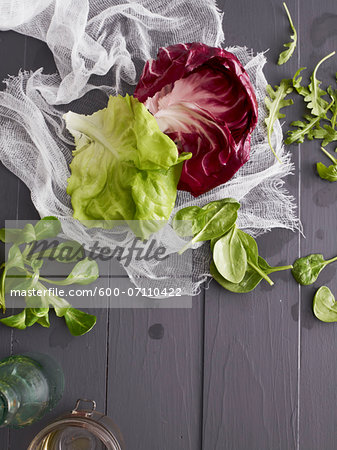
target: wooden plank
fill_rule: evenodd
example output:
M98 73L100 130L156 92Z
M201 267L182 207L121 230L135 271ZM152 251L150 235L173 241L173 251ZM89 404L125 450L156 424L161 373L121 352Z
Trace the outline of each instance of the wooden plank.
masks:
M195 450L201 447L201 418L203 311L203 297L193 298L193 308L186 309L110 309L108 391L107 412L119 426L126 441L126 448L141 450L155 449L168 450Z
M331 450L336 449L336 408L337 348L336 344L337 332L337 324L326 324L317 320L312 313L312 302L314 294L319 286L326 285L337 295L336 265L326 267L314 285L301 288L301 323L300 422L299 448L305 450L314 450L318 449ZM312 253L322 253L328 258L337 255L336 225L337 221L337 211L336 206L337 196L336 185L322 180L315 174L315 163L321 161L328 166L331 162L320 151L318 142L307 142L301 146L302 169L301 180L301 212L306 238L301 240L301 255ZM321 3L311 0L300 3L301 28L301 66L307 66L309 74L318 61L326 55L337 49L335 36L337 24L336 5L335 0L325 0ZM322 88L331 83L335 88L336 56L320 67L317 78L323 81ZM336 146L332 143L327 148L332 152Z
M24 52L25 42L24 37L20 36L13 32L0 32L0 58L2 62L7 61L0 66L0 79L1 81L11 75L15 75L23 65L24 59ZM13 220L17 219L17 211L19 184L18 179L0 163L0 203L1 207L0 222L0 227L5 227L5 220ZM12 330L0 324L0 359L9 356L11 349L11 344ZM9 429L0 429L0 448L6 449L9 448ZM4 246L1 244L1 261L4 261L5 255ZM6 86L3 83L1 90Z
M298 289L289 272L272 275L276 285L271 289L264 281L252 293L241 295L229 293L213 282L206 293L205 308L204 386L203 425L203 450L246 450L295 449L297 441L297 377L298 327L292 316L298 307ZM289 27L281 2L273 1L267 4L262 0L253 2L245 1L231 3L230 12L226 1L218 4L225 9L224 26L227 45L246 45L257 51L268 49L265 73L270 84L278 84L282 78L292 76L297 67L296 56L286 66L278 67L276 62L283 43L289 41ZM284 230L275 230L258 239L260 252L273 266L292 262L298 254L298 233ZM297 196L298 178L293 178L286 186L293 195ZM297 21L295 1L289 5L296 25ZM293 108L286 118L295 117Z
M93 309L87 311L97 316L97 324L91 332L81 337L72 337L64 323L63 319L57 319L51 312L51 327L46 329L36 325L29 329L23 331L13 330L12 353L37 352L48 354L62 365L66 382L64 396L56 408L41 421L29 427L18 430L11 430L8 447L13 449L26 448L35 435L48 423L63 413L72 410L78 398L88 398L96 401L98 410L105 412L106 406L106 369L107 353L106 349L107 335L107 308ZM51 55L44 43L31 39L27 39L26 69L34 69L43 66L53 72L53 63ZM38 219L38 214L33 205L30 198L30 193L26 186L20 181L18 209L18 217L22 220ZM106 277L98 280L94 286L105 289L110 282ZM92 298L92 306L99 300L102 304L101 297Z

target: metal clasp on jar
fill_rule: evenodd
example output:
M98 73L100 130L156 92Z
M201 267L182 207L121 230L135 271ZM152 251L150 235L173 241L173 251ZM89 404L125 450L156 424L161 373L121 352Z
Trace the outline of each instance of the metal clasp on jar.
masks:
M71 414L83 417L91 417L93 413L96 409L96 403L94 400L84 399L78 399L76 403L75 407L72 411ZM92 407L90 410L85 409L80 410L78 409L81 403L91 403Z

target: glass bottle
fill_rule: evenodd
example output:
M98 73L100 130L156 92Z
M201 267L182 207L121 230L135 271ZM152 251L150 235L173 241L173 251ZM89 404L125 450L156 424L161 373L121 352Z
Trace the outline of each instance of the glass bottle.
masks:
M11 356L0 361L0 427L8 426L18 428L29 425L39 420L46 413L56 405L62 396L64 388L64 376L61 368L53 359L46 355L35 353Z

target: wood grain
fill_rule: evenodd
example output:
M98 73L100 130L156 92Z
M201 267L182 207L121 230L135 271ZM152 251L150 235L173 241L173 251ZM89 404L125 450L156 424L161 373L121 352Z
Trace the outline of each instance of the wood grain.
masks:
M337 434L336 430L337 354L337 324L326 324L316 319L312 312L312 302L315 291L322 285L327 285L337 296L336 265L326 267L314 285L301 288L301 329L300 392L300 426L299 445L301 449L313 450L320 449L332 450L336 448ZM329 161L319 149L319 144L315 142L306 142L301 148L301 213L306 239L301 239L301 254L322 253L328 258L337 255L336 225L337 221L337 195L336 184L323 181L316 175L315 165L319 160L328 165ZM300 3L300 16L306 18L301 27L301 65L308 67L309 74L318 61L324 56L337 49L336 33L337 27L337 9L336 2L332 0L317 2L311 0ZM335 88L335 76L337 64L336 56L320 67L317 77L323 81L322 88L331 83ZM332 152L337 146L331 143L327 148Z
M49 331L36 326L21 333L0 325L0 357L33 350L48 353L62 364L66 378L66 391L61 403L38 424L23 430L0 429L0 449L23 450L37 431L60 414L72 408L78 396L94 398L98 403L98 409L109 414L120 427L129 450L335 450L336 443L337 324L322 324L312 315L312 298L317 287L326 283L337 295L336 266L330 266L323 272L314 286L299 289L289 273L274 274L274 289L262 283L253 293L240 296L226 292L214 282L204 294L194 299L192 309L94 309L99 321L91 334L73 339L61 320L53 320ZM224 12L225 45L245 45L257 51L268 50L265 71L270 84L278 84L282 78L291 78L299 66L307 66L309 74L317 61L336 48L337 10L335 0L291 0L287 2L298 31L300 44L293 57L286 65L280 67L275 64L284 42L289 42L290 29L280 0L241 0L234 2L222 0L217 3ZM316 142L306 142L300 146L292 146L295 175L286 179L286 186L299 203L306 239L291 231L275 230L258 239L260 252L273 265L291 263L300 254L323 252L328 258L337 254L336 228L337 214L336 208L337 196L335 186L319 179L313 167L317 161L325 161ZM35 70L43 65L48 73L54 72L55 65L45 44L10 32L0 32L0 79L10 74L15 75L21 67ZM37 219L28 189L1 165L0 180L1 227L5 219ZM320 68L318 79L332 82L336 67L336 56ZM303 113L303 106L298 102L287 113L285 128ZM114 279L101 278L98 282L100 287L113 287Z
M127 449L195 450L201 447L202 358L203 338L203 297L193 298L193 309L132 309L110 310L108 390L108 413L120 427L125 439Z
M253 293L241 295L228 293L213 281L206 294L205 314L203 449L222 450L260 450L297 449L298 427L298 367L297 363L298 349L298 325L296 314L298 307L298 288L288 271L273 276L276 285L272 288L263 281ZM278 84L282 78L289 78L296 71L297 61L296 56L284 66L278 67L276 63L283 42L289 41L289 27L281 2L273 1L265 2L261 0L253 2L246 1L232 2L221 2L225 11L224 26L226 45L247 45L257 51L269 50L266 55L267 61L264 71L270 84ZM272 265L289 264L298 256L298 233L284 230L275 230L258 239L260 252ZM296 198L298 195L298 177L294 177L286 187ZM297 27L296 2L287 2ZM287 117L295 119L297 108L287 111Z

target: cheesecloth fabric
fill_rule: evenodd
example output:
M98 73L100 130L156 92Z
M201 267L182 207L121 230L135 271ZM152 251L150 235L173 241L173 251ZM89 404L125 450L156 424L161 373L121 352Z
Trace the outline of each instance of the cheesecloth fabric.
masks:
M43 67L33 73L22 72L6 81L6 90L0 93L0 156L3 164L20 178L30 189L33 202L41 216L54 215L62 220L64 235L78 241L89 247L95 239L102 247L130 246L134 237L132 233L117 229L109 231L88 229L73 219L70 199L66 192L72 146L72 140L64 127L62 115L70 109L80 113L91 113L105 106L109 95L131 93L146 60L156 56L159 47L177 43L199 41L214 47L223 44L222 15L213 0L172 0L168 1L144 0L2 0L0 4L0 30L10 29L46 42L54 57L58 72L52 75L43 74ZM277 163L268 146L264 121L266 114L264 103L267 83L262 71L266 61L263 54L255 54L246 48L232 47L228 51L234 52L247 71L255 89L259 106L259 123L253 134L250 160L237 173L232 180L197 198L185 192L178 192L175 210L191 205L202 206L211 201L231 196L242 202L237 225L255 236L277 227L296 229L301 225L296 217L294 200L284 188L283 178L292 171L292 163L282 144L282 133L279 121L275 124L273 137L274 147L283 164ZM162 262L133 260L126 269L130 278L139 288L181 288L184 295L196 295L201 285L209 276L210 251L208 245L200 245L192 251L193 265L175 253L185 242L173 232L169 224L156 234L157 245L164 245L170 257Z

